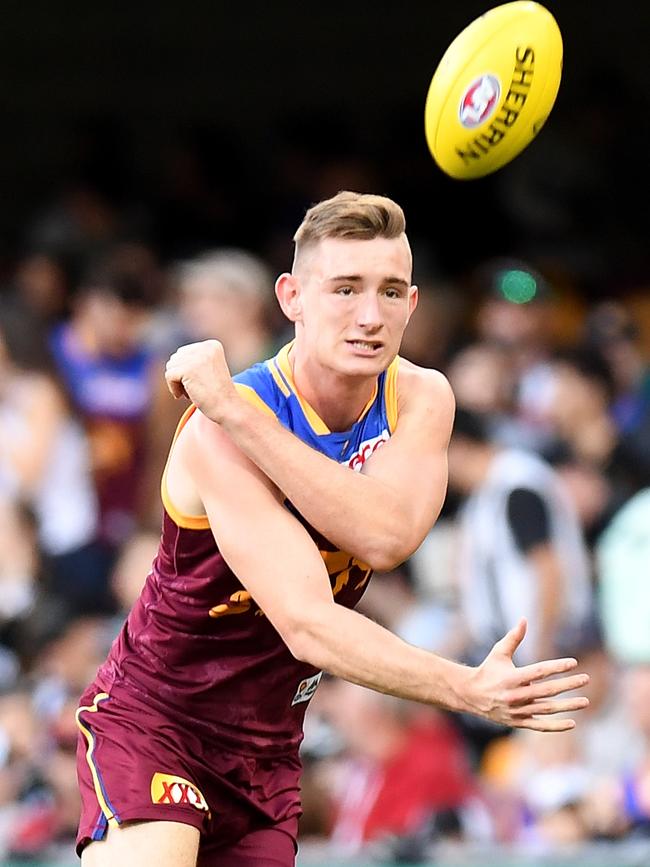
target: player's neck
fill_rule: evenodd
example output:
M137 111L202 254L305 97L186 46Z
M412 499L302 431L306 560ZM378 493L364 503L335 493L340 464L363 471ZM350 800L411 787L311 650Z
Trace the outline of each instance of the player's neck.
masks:
M295 386L301 396L309 404L331 431L348 431L360 417L373 395L378 377L353 377L342 375L316 364L291 352L289 360L292 367Z

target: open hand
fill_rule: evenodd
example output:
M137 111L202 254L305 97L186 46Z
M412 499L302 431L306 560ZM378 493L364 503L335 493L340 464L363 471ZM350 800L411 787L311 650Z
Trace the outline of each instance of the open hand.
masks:
M581 688L589 682L589 676L583 673L567 675L577 667L577 661L572 658L545 660L521 667L514 666L513 655L525 636L527 622L523 619L496 643L486 658L477 668L473 669L468 689L469 711L497 723L512 727L523 728L539 731L565 731L575 727L575 721L569 718L553 716L583 709L590 703L585 696L555 698L561 694Z

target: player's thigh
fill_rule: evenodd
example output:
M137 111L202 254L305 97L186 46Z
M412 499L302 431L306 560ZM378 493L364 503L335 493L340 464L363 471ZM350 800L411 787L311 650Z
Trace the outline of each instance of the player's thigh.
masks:
M103 840L90 842L82 852L81 861L82 867L142 867L148 863L157 867L196 867L200 835L199 830L191 825L178 822L162 821L126 822L121 827L110 828Z
M198 861L198 867L295 867L296 846L293 836L277 827L252 831L235 844L227 848L215 849L208 843L201 848Z

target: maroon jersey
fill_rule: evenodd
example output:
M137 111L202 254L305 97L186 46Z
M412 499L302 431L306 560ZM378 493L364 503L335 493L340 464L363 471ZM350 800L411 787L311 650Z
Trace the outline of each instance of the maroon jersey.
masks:
M205 516L182 516L169 500L163 476L164 519L159 550L141 594L94 680L81 698L76 717L79 725L78 772L82 806L78 837L78 852L91 840L102 840L108 827L127 821L166 819L194 824L201 832L200 864L221 864L228 845L247 840L261 828L274 828L295 840L300 812L298 751L306 705L317 687L321 672L291 655L283 640L221 556ZM396 381L398 361L379 377L374 395L350 432L331 432L295 391L286 346L275 359L247 370L236 378L240 392L315 448L358 472L367 458L389 438L397 419ZM372 572L367 565L339 550L303 521L324 558L336 602L351 607L359 601ZM179 430L193 411L192 407L180 422Z
M296 751L301 739L304 712L321 676L317 668L293 658L283 640L221 556L205 517L180 516L168 499L163 478L164 521L159 551L140 597L129 616L96 680L100 689L116 697L125 692L189 718L209 737L247 754L282 755ZM278 417L281 422L318 449L357 470L369 454L389 437L396 420L396 393L397 359L380 378L373 398L350 432L330 432L294 389L286 346L275 359L255 366L237 377L240 392ZM371 574L369 566L336 549L312 528L306 525L324 558L329 573L336 602L351 608L360 600ZM179 430L192 412L190 408L179 425Z

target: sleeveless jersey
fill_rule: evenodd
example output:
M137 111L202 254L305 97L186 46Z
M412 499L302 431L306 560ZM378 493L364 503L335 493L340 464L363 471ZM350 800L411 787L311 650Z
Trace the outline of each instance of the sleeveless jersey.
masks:
M162 535L159 549L142 592L98 674L96 686L113 696L151 703L216 742L247 755L287 755L296 752L301 740L304 712L321 676L316 668L294 658L275 629L222 558L205 516L181 515L169 500L163 475L162 493L164 506ZM331 432L295 389L288 357L290 344L271 360L255 365L234 378L239 392L259 408L276 416L282 424L312 447L357 471L370 454L389 438L397 420L396 386L398 358L378 378L375 391L360 417L348 432ZM360 600L371 574L370 567L337 548L304 521L290 503L285 504L307 528L324 558L336 602L351 608ZM195 408L191 406L179 424L179 430Z

